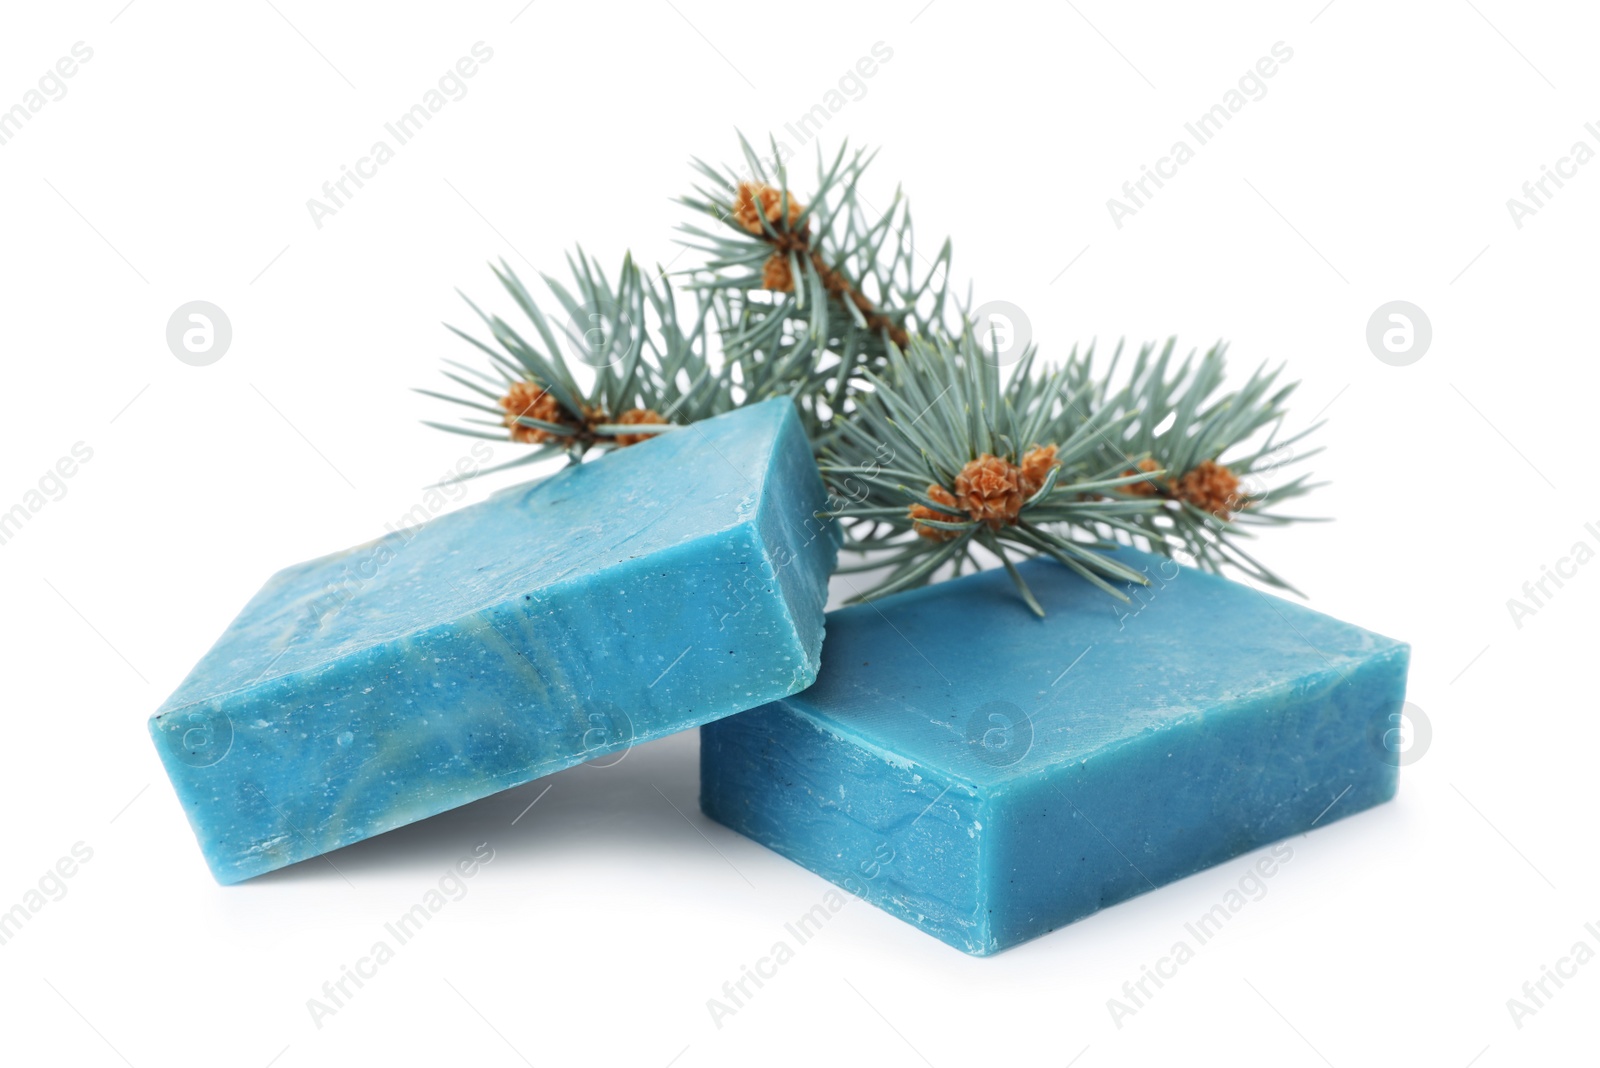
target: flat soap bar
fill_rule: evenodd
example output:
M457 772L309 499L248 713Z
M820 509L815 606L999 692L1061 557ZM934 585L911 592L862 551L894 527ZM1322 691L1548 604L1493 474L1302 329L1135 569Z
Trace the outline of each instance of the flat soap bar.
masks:
M1115 602L1051 560L1021 565L1026 580L1050 614L1041 621L1028 612L1004 571L986 572L829 614L824 667L811 689L702 729L702 806L705 813L966 953L988 955L1247 851L1388 800L1397 789L1397 760L1384 743L1402 706L1408 646L1172 561L1126 550L1116 555L1153 579L1128 607Z
M836 559L835 532L814 514L825 505L825 491L791 401L778 398L668 433L356 548L290 568L272 577L149 723L154 741L216 879L231 884L361 840L618 749L692 727L789 694L812 683L818 668L827 580Z

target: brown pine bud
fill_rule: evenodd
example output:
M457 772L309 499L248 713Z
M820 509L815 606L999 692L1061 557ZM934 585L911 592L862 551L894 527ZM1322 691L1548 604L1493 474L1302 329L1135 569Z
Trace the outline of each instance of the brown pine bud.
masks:
M526 444L542 443L560 436L544 429L520 424L517 419L524 416L552 423L567 423L565 413L553 396L538 383L524 380L512 383L506 396L500 399L499 403L506 413L502 420L510 429L510 436L513 441Z
M775 251L763 264L762 285L764 289L782 292L792 292L794 288L794 279L788 255Z
M1035 446L1023 455L1020 465L1020 483L1025 498L1031 497L1041 489L1051 470L1060 465L1057 459L1058 447L1053 444L1041 447Z
M786 221L782 223L784 194L772 186L757 182L744 182L739 185L732 211L735 221L752 234L763 235L766 231L762 224L763 217L771 228L781 232L793 229L804 207L790 193L787 204L788 212Z
M1163 493L1163 488L1154 480L1144 480L1130 483L1122 487L1122 492L1140 496L1151 496ZM1123 478L1141 473L1151 473L1161 469L1161 465L1152 459L1147 458L1138 462L1137 470L1128 469L1121 473Z
M1176 497L1224 521L1230 520L1233 510L1243 509L1247 502L1239 493L1239 478L1227 467L1209 459L1202 462L1173 483L1173 492Z
M915 503L909 507L909 514L913 521L913 528L919 536L935 541L948 541L960 536L960 531L942 529L925 525L917 520L931 519L946 522L959 520L959 516L934 509L919 503ZM930 484L926 491L926 496L938 503L954 510L959 508L956 498L945 488L936 484Z
M954 485L956 498L972 518L985 523L992 529L1016 522L1025 498L1020 481L1021 471L1016 465L998 457L986 453L966 464L956 477Z
M667 420L654 410L634 408L625 411L616 419L614 423L627 425L666 424ZM638 434L618 433L613 440L620 448L646 441L659 435L651 433Z

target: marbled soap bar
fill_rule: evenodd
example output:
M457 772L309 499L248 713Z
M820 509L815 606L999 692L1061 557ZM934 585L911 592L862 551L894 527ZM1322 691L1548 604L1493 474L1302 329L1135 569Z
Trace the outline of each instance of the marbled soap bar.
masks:
M290 568L271 578L149 723L154 740L217 880L230 884L372 836L620 748L692 727L789 694L813 682L818 668L827 580L836 557L835 531L814 514L825 505L824 487L791 401L779 398L668 433L351 550Z
M1041 621L1028 612L1003 570L983 573L829 614L823 671L811 689L702 729L702 808L709 815L968 954L991 954L1211 865L1392 798L1398 763L1385 741L1403 702L1408 646L1172 561L1125 550L1117 556L1153 579L1129 607L1113 601L1052 561L1032 561L1021 568L1049 615Z

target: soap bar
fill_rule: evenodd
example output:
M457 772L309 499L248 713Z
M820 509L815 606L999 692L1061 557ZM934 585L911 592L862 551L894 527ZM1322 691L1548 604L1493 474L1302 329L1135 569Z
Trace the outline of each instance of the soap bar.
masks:
M827 581L837 556L836 530L815 514L825 506L825 490L792 402L782 397L678 429L345 552L288 568L270 579L150 722L153 739L216 879L234 883L364 839L581 762L783 697L812 683L818 669Z
M1049 614L1039 620L1024 606L1004 570L981 573L829 614L823 669L811 689L702 729L702 809L710 816L968 954L989 955L1237 855L1388 800L1397 789L1397 755L1384 744L1398 723L1409 653L1408 646L1164 558L1119 549L1115 557L1148 575L1149 587L1130 587L1131 605L1113 601L1053 561L1032 561L1019 568Z

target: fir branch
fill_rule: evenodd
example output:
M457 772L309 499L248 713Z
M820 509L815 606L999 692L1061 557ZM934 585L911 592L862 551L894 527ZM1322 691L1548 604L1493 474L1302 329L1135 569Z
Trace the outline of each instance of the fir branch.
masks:
M1264 584L1296 592L1295 588L1241 547L1260 528L1304 520L1281 513L1281 506L1318 487L1303 474L1269 491L1264 476L1310 458L1321 450L1299 445L1320 423L1285 438L1286 402L1299 383L1277 384L1283 368L1258 367L1240 389L1225 390L1225 344L1219 343L1204 353L1174 360L1175 340L1160 346L1142 345L1120 390L1112 392L1122 348L1120 344L1103 373L1094 366L1093 350L1068 358L1067 376L1092 391L1091 404L1109 407L1126 418L1124 432L1102 439L1101 461L1111 466L1122 463L1122 474L1144 476L1112 491L1117 498L1159 501L1158 509L1136 513L1112 535L1165 556L1181 550L1207 570L1235 569Z
M808 190L796 190L782 161L770 171L741 135L745 171L694 162L704 181L681 202L710 220L703 224L683 224L684 243L704 253L705 263L691 271L691 284L717 301L730 328L724 339L727 357L754 379L762 365L781 368L787 391L796 397L813 433L824 439L836 418L848 411L867 371L882 370L890 353L904 351L913 336L946 334L951 307L948 297L949 242L922 268L906 201L897 189L885 212L873 210L861 190L861 178L873 156L843 144L831 160L818 151L815 181ZM773 158L783 158L774 140Z
M468 302L488 328L489 340L449 327L478 351L479 365L446 359L447 391L419 390L453 405L460 424L428 423L450 433L518 441L535 447L496 471L564 453L571 462L763 399L790 396L798 407L858 561L840 570L887 569L861 600L1000 563L1033 610L1043 612L1012 563L1017 556L1048 555L1114 597L1144 577L1105 552L1119 543L1190 557L1207 569L1234 568L1266 584L1291 588L1242 546L1262 528L1299 521L1280 507L1315 488L1304 474L1268 491L1265 476L1315 454L1300 444L1316 427L1285 437L1286 403L1295 386L1278 384L1281 370L1258 369L1239 389L1226 389L1223 345L1177 360L1173 344L1144 346L1120 374L1121 345L1103 370L1090 349L1044 371L1031 345L1009 375L973 340L968 313L948 293L949 241L929 260L918 250L906 202L897 190L882 213L861 192L871 153L842 146L831 158L819 153L811 185L796 190L775 140L770 168L741 136L744 171L694 161L702 181L683 202L705 219L682 227L684 243L704 254L681 300L662 272L643 273L627 258L613 280L582 252L568 258L568 280L542 276L548 295L538 301L504 261L493 271L528 323L521 330Z
M1121 474L1122 463L1106 463L1102 442L1122 432L1132 415L1102 403L1091 408L1092 384L1073 389L1067 369L1036 374L1031 348L1004 384L995 357L980 350L968 332L958 342L912 340L909 353L890 352L884 374L865 373L870 386L824 456L822 466L835 505L829 514L843 520L848 532L846 547L863 556L863 566L887 566L885 578L858 598L865 600L929 582L947 565L954 571L982 567L980 548L1004 563L1031 609L1043 612L1010 561L1008 547L1024 556L1048 554L1114 597L1128 599L1118 585L1146 583L1144 576L1102 552L1110 546L1099 529L1160 508L1160 501L1105 495L1145 476Z
M494 437L537 446L534 459L562 453L573 463L590 451L626 447L685 424L729 410L742 400L710 354L711 304L698 298L687 316L681 314L675 296L660 274L646 275L626 256L614 281L583 251L568 257L570 283L542 275L552 300L543 307L505 261L491 269L533 328L531 339L503 320L467 302L488 327L494 346L448 324L448 328L489 358L487 370L447 359L444 374L458 392L417 391L482 415L462 418L466 428L428 422L439 429L476 437ZM498 436L479 428L504 427Z

